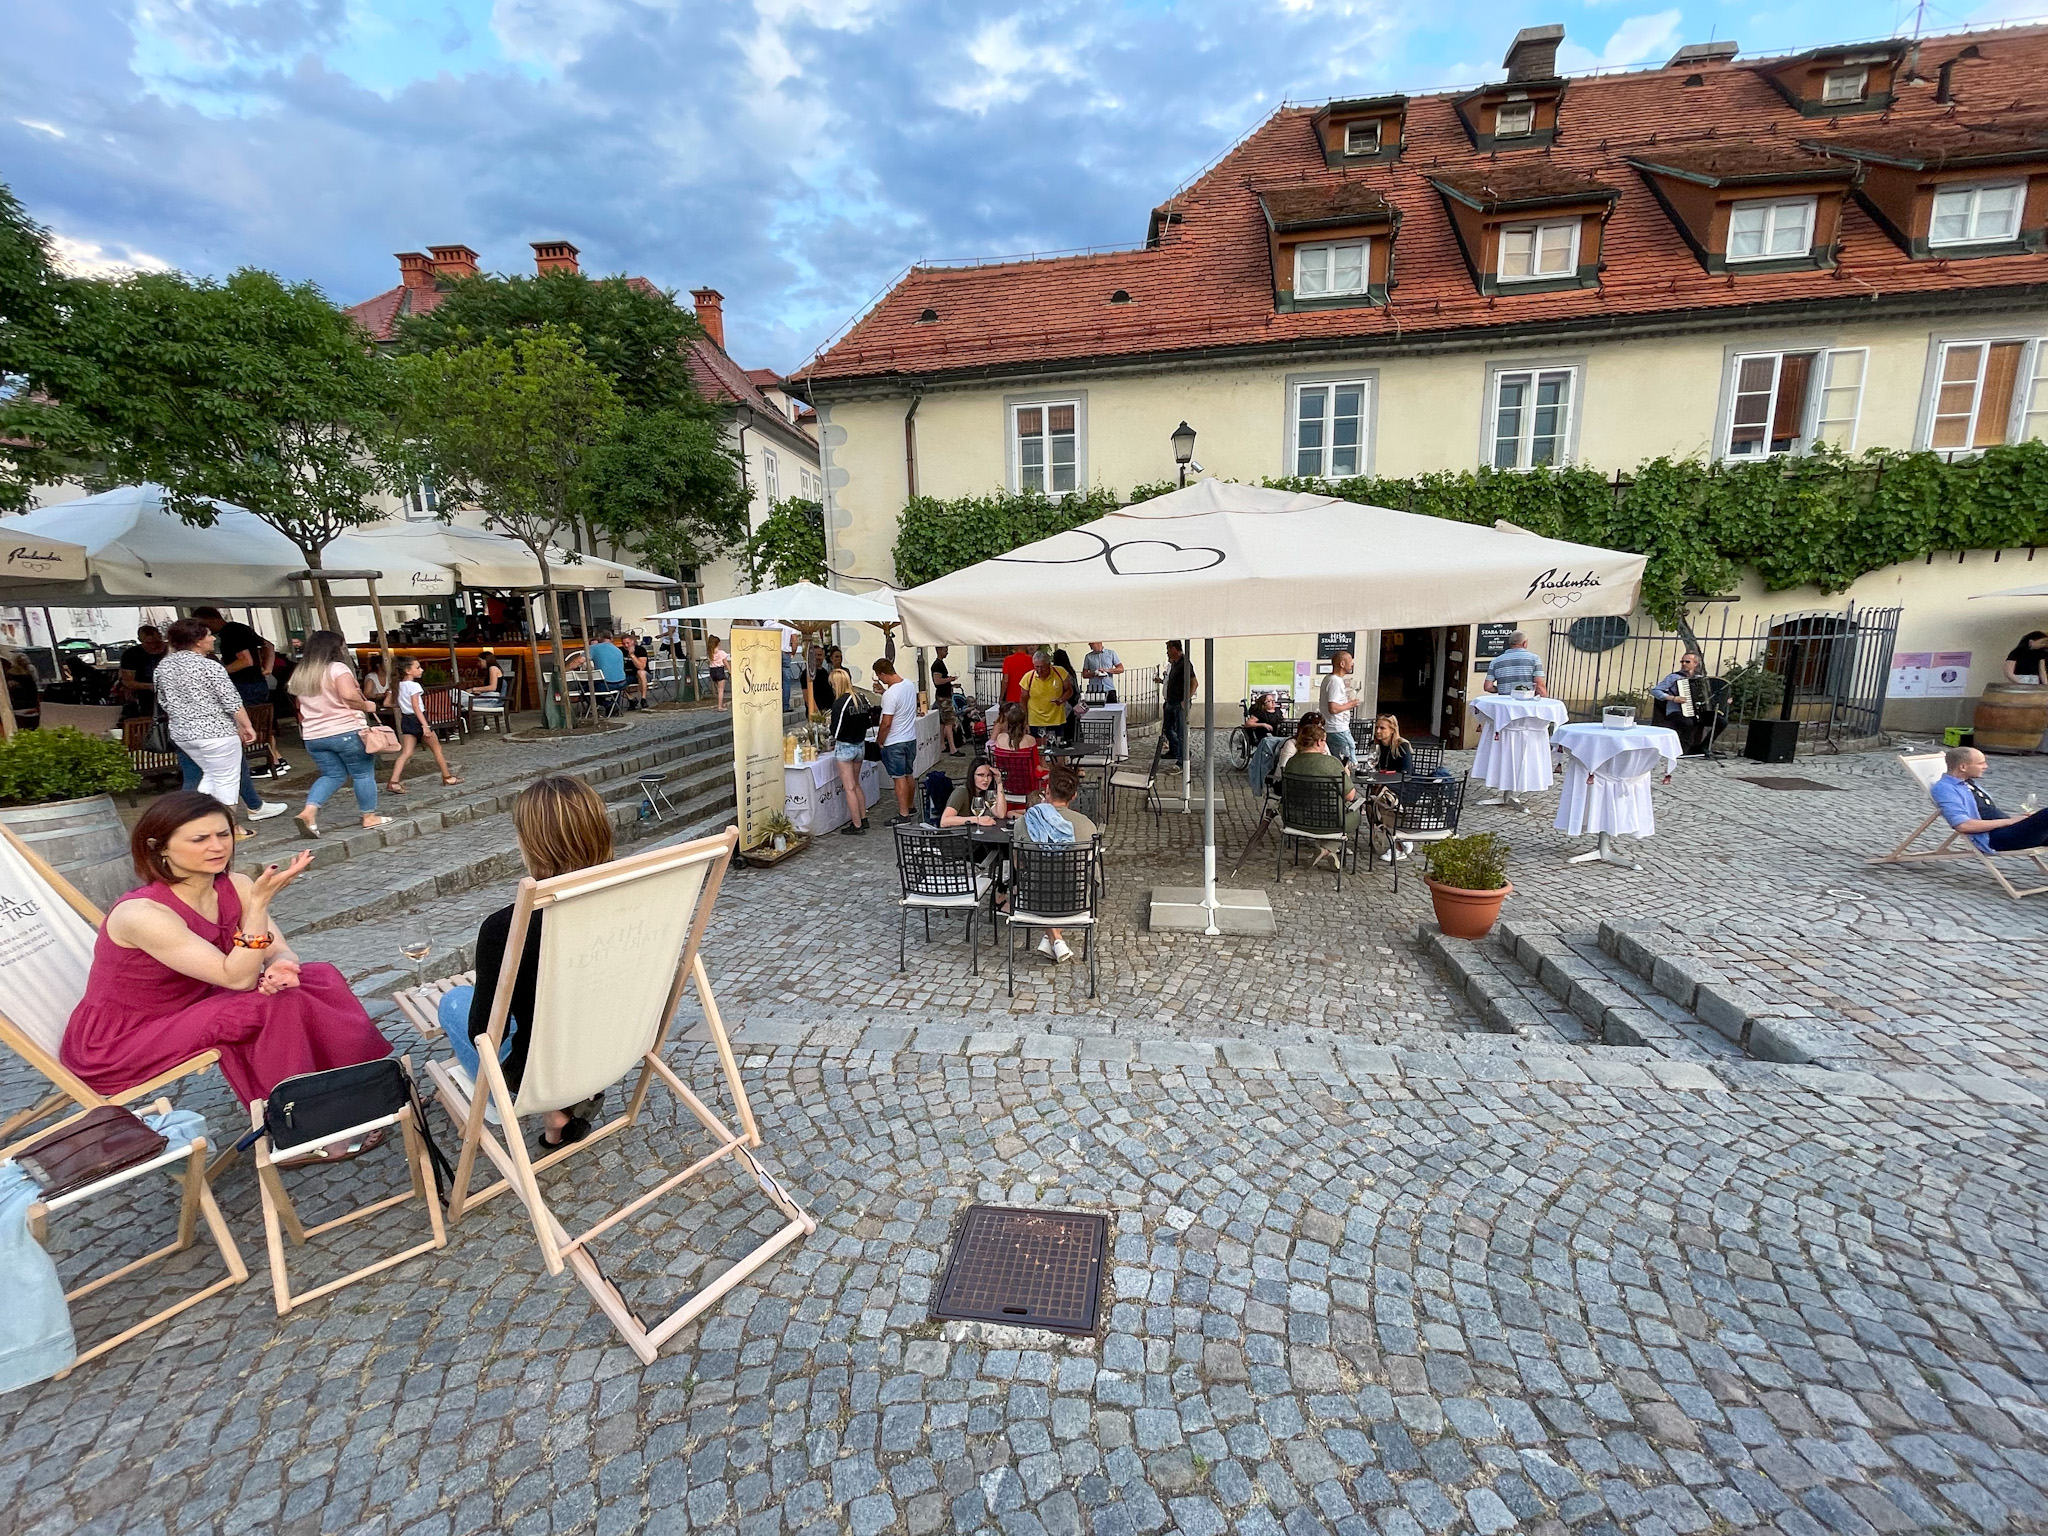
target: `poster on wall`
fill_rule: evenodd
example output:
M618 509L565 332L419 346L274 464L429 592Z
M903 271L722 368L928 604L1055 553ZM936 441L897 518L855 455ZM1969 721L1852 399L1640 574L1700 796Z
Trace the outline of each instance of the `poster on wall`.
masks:
M1908 698L1925 697L1927 689L1927 675L1933 660L1933 653L1915 652L1894 652L1887 689L1887 697Z
M1925 697L1962 697L1967 693L1972 651L1933 653L1925 689Z
M729 641L737 807L741 850L756 848L768 839L761 822L784 809L782 722L781 632L773 628L752 628L735 625Z
M1340 651L1347 652L1355 657L1357 650L1355 631L1341 632L1320 632L1317 638L1317 661L1328 662Z
M1489 623L1476 626L1475 659L1483 671L1491 660L1505 653L1517 626L1512 623Z

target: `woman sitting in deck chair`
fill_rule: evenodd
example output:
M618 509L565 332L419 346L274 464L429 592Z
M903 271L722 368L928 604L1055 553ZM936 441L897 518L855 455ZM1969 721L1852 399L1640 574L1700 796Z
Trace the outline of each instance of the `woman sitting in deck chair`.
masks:
M544 880L611 861L614 855L611 824L602 799L584 781L563 775L537 779L516 798L511 815L525 867L536 880ZM473 1083L478 1081L479 1061L474 1037L486 1033L515 908L510 903L487 916L480 925L475 946L476 985L455 987L440 997L437 1016L452 1052ZM499 1059L509 1088L516 1096L524 1073L541 951L542 914L536 913L529 924ZM538 1144L542 1152L585 1139L603 1104L603 1093L565 1109L548 1111Z
M235 846L235 823L222 803L195 790L166 794L143 813L131 836L131 856L143 886L118 899L97 935L86 991L63 1033L61 1062L97 1091L114 1094L209 1049L220 1050L222 1073L245 1106L290 1077L383 1058L392 1052L339 971L330 965L300 963L269 918L272 901L311 863L310 850L251 879L228 871Z

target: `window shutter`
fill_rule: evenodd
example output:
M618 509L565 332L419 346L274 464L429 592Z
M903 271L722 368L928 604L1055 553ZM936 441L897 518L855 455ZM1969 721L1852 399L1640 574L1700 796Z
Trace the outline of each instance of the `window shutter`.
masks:
M1994 342L1989 349L1973 438L1973 446L1981 447L2002 444L2007 440L2020 362L2025 349L2025 342Z
M1789 451L1802 434L1806 413L1807 393L1814 359L1812 354L1794 353L1782 356L1771 434L1773 451Z

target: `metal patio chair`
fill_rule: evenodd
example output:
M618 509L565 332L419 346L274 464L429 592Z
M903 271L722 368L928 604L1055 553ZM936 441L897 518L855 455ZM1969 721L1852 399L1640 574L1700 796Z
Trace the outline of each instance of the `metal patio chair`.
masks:
M1336 890L1341 894L1343 854L1349 831L1344 797L1345 779L1340 775L1282 774L1280 780L1280 815L1277 827L1275 878L1280 879L1282 860L1291 845L1298 865L1300 844L1308 841L1337 855Z
M923 912L926 944L930 942L932 913L965 914L972 973L978 975L978 945L974 923L983 897L991 890L991 881L974 866L972 836L965 827L935 828L917 823L895 827L895 849L902 894L899 900L899 974L907 969L907 923L910 910Z
M1009 910L996 915L1008 924L1005 948L1006 975L1010 996L1014 996L1015 930L1081 928L1091 998L1097 995L1098 963L1092 935L1098 920L1101 890L1101 847L1099 837L1084 843L1050 845L1018 842L1011 852L1012 870Z

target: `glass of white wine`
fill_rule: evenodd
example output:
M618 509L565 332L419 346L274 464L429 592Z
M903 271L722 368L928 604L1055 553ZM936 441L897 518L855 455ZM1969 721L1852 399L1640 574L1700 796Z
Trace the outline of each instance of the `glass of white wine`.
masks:
M432 946L430 942L422 940L412 940L402 946L401 953L413 963L415 972L415 988L422 984L421 969L422 962L432 953Z

